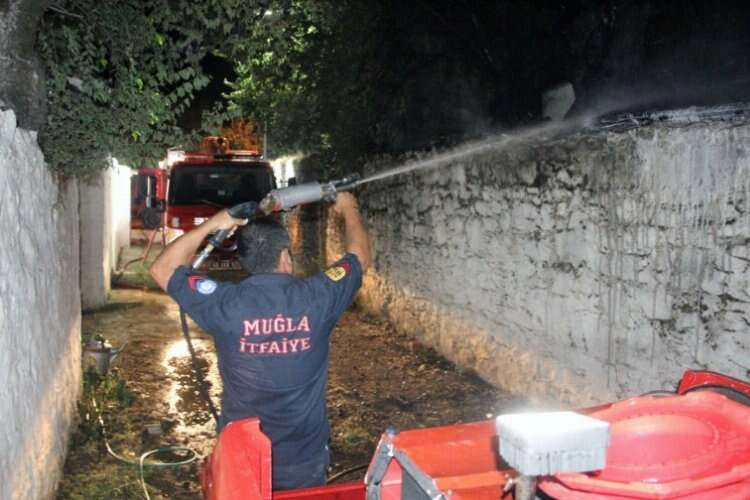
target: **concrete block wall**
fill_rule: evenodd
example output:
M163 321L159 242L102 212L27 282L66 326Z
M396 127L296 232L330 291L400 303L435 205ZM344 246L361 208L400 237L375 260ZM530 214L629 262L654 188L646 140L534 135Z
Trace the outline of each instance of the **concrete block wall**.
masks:
M109 242L111 259L110 267L113 272L117 269L119 257L123 248L130 246L131 202L131 178L135 172L128 166L120 164L117 159L111 158L111 167L107 172L110 177L111 190L110 195L110 203L112 204L110 225L111 229L111 237Z
M79 181L80 198L81 270L80 277L82 306L84 310L96 308L105 304L110 290L113 273L117 270L119 256L122 248L130 244L130 183L131 169L118 163L114 158L109 168L89 178Z
M114 259L111 238L112 205L111 201L112 179L108 172L102 172L90 178L80 181L80 232L81 236L80 249L81 257L80 280L82 309L92 309L104 305L111 287L112 263Z
M544 402L568 405L585 405L660 389L673 389L685 368L707 368L741 378L750 378L750 154L750 127L708 123L682 127L654 126L623 133L586 133L551 142L526 142L511 148L485 149L437 169L412 173L368 185L359 197L373 240L374 263L359 299L367 310L387 315L397 327L440 350L445 356L497 385ZM328 260L341 251L336 228L329 224Z
M59 183L54 180L44 163L43 156L37 145L36 133L18 129L13 111L0 111L0 233L4 236L0 249L0 395L0 499L52 498L60 475L81 382L80 305L79 276L78 190L75 182Z

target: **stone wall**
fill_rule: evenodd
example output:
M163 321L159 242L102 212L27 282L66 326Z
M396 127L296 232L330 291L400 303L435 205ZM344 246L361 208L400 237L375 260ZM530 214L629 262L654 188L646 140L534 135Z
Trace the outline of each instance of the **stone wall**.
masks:
M548 142L525 141L512 147L481 147L476 154L462 154L441 168L410 173L367 185L359 197L373 239L374 263L359 300L368 311L385 314L397 326L498 386L547 402L583 405L660 389L673 389L685 368L707 368L742 378L750 377L750 296L748 266L750 262L750 127L709 123L680 127L654 126L623 133L588 133ZM328 242L329 260L340 251L340 245ZM329 224L329 237L338 237Z
M78 275L78 190L75 182L59 184L54 180L46 167L34 133L16 128L16 119L12 111L0 111L0 232L3 236L0 254L0 402L0 499L52 498L61 473L71 424L80 390L80 299Z

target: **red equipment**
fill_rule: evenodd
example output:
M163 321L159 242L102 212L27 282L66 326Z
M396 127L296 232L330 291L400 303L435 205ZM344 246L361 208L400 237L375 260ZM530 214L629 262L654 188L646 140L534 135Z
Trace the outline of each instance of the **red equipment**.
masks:
M249 418L241 421L229 423L223 431L212 453L207 460L202 473L201 482L205 497L210 499L231 498L243 498L268 500L272 499L271 484L271 442L260 430L260 421L256 418ZM235 468L235 464L243 464L242 468Z
M712 372L688 370L684 375L676 393L637 397L581 411L611 424L611 442L607 456L607 465L603 470L589 473L561 474L540 478L539 488L548 498L589 500L678 498L693 500L724 499L735 500L750 498L750 383ZM230 424L222 433L204 468L204 498L212 500L256 499L357 500L401 500L442 498L482 500L513 499L512 493L503 491L517 473L504 464L498 453L499 444L494 420L424 429L384 433L370 464L365 481L272 493L256 494L256 484L270 484L270 446L256 447L252 444L262 435L255 419L252 426L243 421ZM258 454L265 457L264 466L256 466ZM207 476L213 478L209 485L205 480Z
M137 169L137 175L131 176L131 228L157 229L163 225L163 214L165 209L168 174L166 170L158 168L144 166Z
M698 390L712 390L723 394L734 400L750 405L750 386L747 382L714 372L705 370L687 370L683 375L677 390L678 395Z
M750 495L750 408L715 392L705 391L672 396L644 396L617 402L607 409L592 413L591 416L611 423L611 440L605 469L593 474L560 474L540 481L539 487L546 493L558 499L650 498L731 499L747 499Z

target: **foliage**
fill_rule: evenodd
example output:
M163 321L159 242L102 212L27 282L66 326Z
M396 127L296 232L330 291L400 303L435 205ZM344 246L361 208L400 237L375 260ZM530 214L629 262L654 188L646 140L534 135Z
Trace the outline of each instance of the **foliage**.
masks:
M750 31L740 21L740 4L718 8L693 2L688 8L683 1L609 0L455 2L451 0L378 1L362 0L273 0L259 22L250 27L248 39L233 47L231 57L237 64L238 77L233 83L232 101L237 114L248 114L266 126L272 153L311 152L330 168L349 170L368 155L445 146L505 128L541 120L541 93L565 81L574 84L577 112L599 102L603 88L615 86L613 95L635 94L641 106L645 104L643 92L622 92L629 84L639 89L654 87L671 89L655 92L662 101L678 101L678 93L694 105L689 87L674 93L675 68L694 82L699 71L704 73L706 81L715 82L715 75L734 75L732 98L749 93L742 83L750 72L750 58L744 48L750 40ZM616 98L618 107L638 106L630 99ZM712 55L718 52L732 55L719 62ZM711 99L728 99L726 94Z
M98 413L106 407L107 411L115 415L132 404L133 396L129 391L125 383L116 371L112 371L104 375L100 375L90 366L84 371L83 384L83 394L78 406L79 427L73 438L72 447L82 446L94 440L98 446L101 435L101 428L97 418ZM98 405L103 406L97 410L93 405L92 399L96 400Z
M539 0L466 3L443 0L410 2L355 0L172 0L105 2L90 0L63 0L45 15L39 44L47 66L50 114L42 142L52 167L63 174L86 174L102 167L109 153L131 166L161 158L166 147L195 144L200 131L215 134L233 119L250 119L268 133L268 157L300 152L314 155L329 171L350 170L366 155L443 145L485 133L499 124L515 124L538 115L539 91L578 70L562 66L574 50L555 36L563 28L572 30L570 40L587 40L598 33L609 10L590 0L574 1L583 11ZM204 110L202 130L182 131L180 119L215 77L204 63L208 54L231 62L237 76L230 81L229 105ZM584 7L601 10L589 27ZM621 0L607 0L609 6Z
M498 22L508 23L499 11L507 2L498 2L496 7L467 6L446 1L428 2L370 2L366 0L278 0L270 3L266 15L251 28L249 39L232 51L238 73L230 98L236 113L249 115L266 126L274 154L299 152L311 153L331 171L350 170L371 154L437 146L480 134L496 123L499 113L507 113L508 109L497 109L497 100L510 76L503 73L502 64L508 55L491 53L504 48L495 48L483 35L494 31ZM464 33L454 31L457 22L464 26Z
M274 155L301 152L319 154L329 165L334 164L348 144L346 140L341 140L334 149L332 137L338 125L348 128L345 139L357 132L349 128L352 124L351 120L338 120L343 113L355 112L347 96L341 94L339 86L334 80L343 76L352 57L359 55L354 45L337 46L338 24L344 22L348 2L291 0L270 2L264 16L251 27L248 39L242 44L233 48L232 57L236 62L237 79L231 83L230 106L227 112L248 116L264 126L270 139L269 152ZM351 56L344 56L347 50L353 50Z
M70 450L66 460L64 477L60 485L57 496L61 499L96 499L101 498L128 499L142 496L136 468L130 467L108 459L104 444L102 430L97 417L100 411L104 410L109 432L114 434L118 442L127 436L127 441L132 442L134 431L126 420L118 417L133 401L133 396L115 370L105 375L98 375L91 367L84 371L83 395L78 405L78 427L71 437ZM91 463L100 463L99 467L90 467ZM97 408L91 403L94 398L97 402ZM114 439L111 433L108 438Z
M448 0L383 1L359 0L133 0L99 3L92 0L62 0L46 13L38 43L47 66L50 116L42 141L52 168L64 174L85 174L102 167L108 153L131 165L162 158L165 147L194 144L200 131L215 134L232 119L250 119L267 133L269 156L300 152L313 155L330 170L349 170L368 155L443 146L504 127L540 119L540 92L565 80L576 87L577 105L595 99L594 90L606 83L640 80L649 60L667 77L675 65L663 64L665 46L676 52L692 29L694 19L711 13L712 24L701 29L708 35L725 26L726 15L707 7L685 9L677 2L610 0L459 2ZM208 55L231 62L236 76L230 76L228 104L203 110L204 120L198 130L182 131L184 112L212 106L198 98L218 77L206 63ZM732 42L733 66L750 72L750 60L742 51L747 38L739 24L727 23L739 36ZM711 50L694 53L692 68L710 63ZM672 34L664 31L675 14L681 21Z
M42 136L42 144L52 169L64 175L86 175L104 167L110 154L127 164L151 163L163 156L166 147L195 142L195 132L191 135L178 127L178 119L189 107L198 93L208 85L211 79L201 64L207 53L220 51L242 39L247 25L263 11L261 3L236 0L177 1L173 0L102 2L91 0L64 0L46 13L40 32L39 48L47 69L49 114L46 128Z

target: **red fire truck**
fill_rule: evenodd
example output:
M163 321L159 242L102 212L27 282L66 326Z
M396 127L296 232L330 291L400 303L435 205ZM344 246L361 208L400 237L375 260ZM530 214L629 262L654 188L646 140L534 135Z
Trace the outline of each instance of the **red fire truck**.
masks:
M170 228L187 232L203 222L219 210L248 201L260 201L268 192L276 187L276 180L270 163L262 158L258 151L229 149L226 139L219 137L207 137L202 144L201 151L189 152L179 149L171 149L159 167L140 167L132 182L132 200L131 211L133 226L149 229ZM234 247L230 240L226 246L213 254L213 258L207 263L214 268L236 268L236 261L231 257Z

